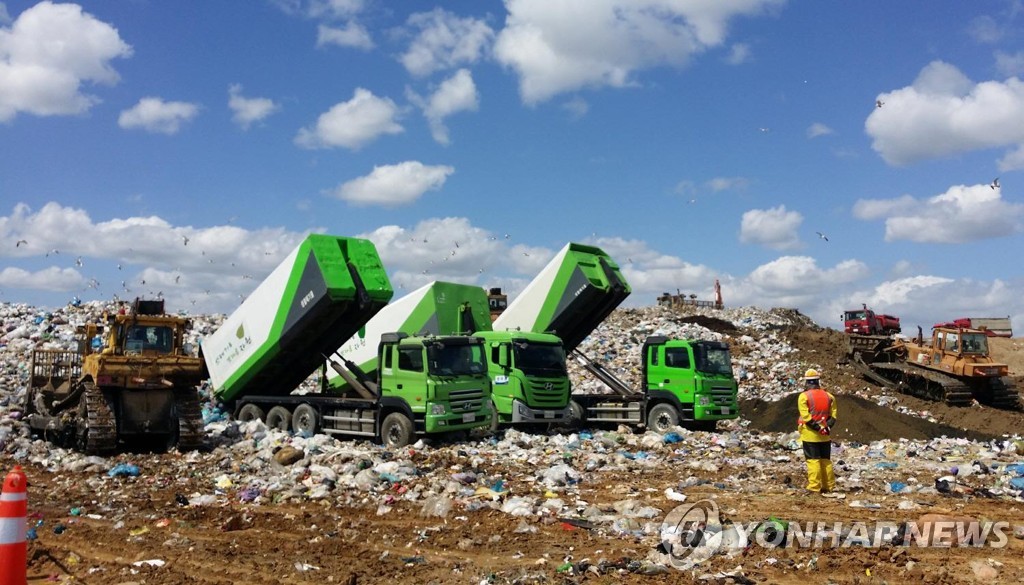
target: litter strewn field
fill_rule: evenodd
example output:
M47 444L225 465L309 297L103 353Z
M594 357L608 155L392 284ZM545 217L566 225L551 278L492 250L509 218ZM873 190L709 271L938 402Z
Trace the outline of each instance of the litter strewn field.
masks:
M89 304L50 312L14 305L0 305L0 447L4 471L19 463L29 475L30 582L135 583L568 583L658 583L667 582L744 583L1019 582L1024 579L1024 439L1020 438L1024 414L980 407L956 408L883 392L838 364L843 335L816 327L796 311L745 308L680 315L663 308L618 309L583 345L584 350L626 377L637 374L636 352L648 334L725 340L732 346L745 418L724 423L713 434L680 428L664 435L626 429L577 429L548 435L510 430L478 434L457 442L423 441L394 453L368 442L288 435L254 422L239 425L207 403L207 451L186 453L125 453L106 458L85 456L30 438L19 417L29 350L38 344L69 347L73 325L104 307ZM837 546L722 547L703 561L681 572L665 553L665 521L674 508L712 501L724 523L906 522L937 513L1008 525L1008 539L975 547L895 546L836 532ZM840 413L833 456L844 500L803 495L804 460L793 431L799 373L810 366L823 370L825 384L838 395ZM996 346L1019 375L1021 344L1008 340ZM193 334L199 337L216 326L218 317L197 316ZM597 389L580 371L572 371L576 387Z

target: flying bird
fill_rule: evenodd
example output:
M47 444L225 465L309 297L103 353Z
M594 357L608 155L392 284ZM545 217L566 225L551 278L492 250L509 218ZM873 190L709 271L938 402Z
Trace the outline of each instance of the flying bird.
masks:
M117 265L117 268L118 270L122 270L122 266L119 262Z
M829 238L823 233L819 231L815 233L819 236L820 239L826 240L824 241L829 241Z
M876 100L876 104L875 102L876 108L881 108L884 104L884 102L880 100Z
M81 267L83 266L82 256L78 256L75 262L76 266Z
M759 131L763 133L766 133L770 131L770 129L766 127L763 127L759 128Z
M522 255L525 256L529 256L529 253L527 252L522 252Z
M510 234L506 233L505 235L504 233L504 239L510 239Z
M50 254L54 254L55 255L59 254L59 250L57 249L53 249L45 254L47 258Z
M187 246L190 240L189 239L186 235L182 235L181 237L183 241L183 245Z
M990 188L994 189L998 189L1000 186L999 179L998 177L994 179L990 185Z
M179 283L181 276L182 275L176 275L175 278L175 282L176 284Z
M16 241L16 248L21 246L23 244L28 244L27 240L23 239Z
M458 241L454 241L455 247L458 248L460 247Z

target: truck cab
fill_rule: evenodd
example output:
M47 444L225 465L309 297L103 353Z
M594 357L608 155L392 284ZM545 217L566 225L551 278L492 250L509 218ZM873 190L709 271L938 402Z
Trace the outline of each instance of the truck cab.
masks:
M503 424L563 423L571 419L569 404L570 386L566 364L566 355L560 338L552 334L517 331L479 331L474 336L481 338L485 344L495 414L492 427Z
M647 339L644 348L644 377L646 386L651 396L672 402L678 409L682 420L709 421L734 418L738 412L737 393L737 383L733 375L729 350L727 344L720 342L671 339L653 335Z
M490 388L483 340L467 336L412 337L402 333L384 334L380 344L378 362L378 382L383 403L404 404L411 416L416 432L427 433L466 430L479 426L491 418L490 399ZM395 431L382 426L381 433L385 439Z

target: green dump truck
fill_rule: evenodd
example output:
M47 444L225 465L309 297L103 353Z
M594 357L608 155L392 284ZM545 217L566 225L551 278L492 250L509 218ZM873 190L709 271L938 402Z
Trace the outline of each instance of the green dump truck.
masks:
M458 286L435 283L421 288L393 302L378 313L328 357L327 384L333 392L366 396L377 393L397 410L396 415L384 423L384 442L393 446L407 442L413 435L463 431L489 425L492 417L490 383L487 371L486 349L483 340L463 333L476 328L476 323L489 323L487 307L465 303Z
M386 306L394 293L374 246L369 240L315 234L307 237L253 292L217 331L202 340L201 351L216 395L241 421L261 419L270 427L299 432L378 438L391 445L403 444L411 438L408 394L421 393L422 375L413 377L399 367L369 382L374 391L353 395L328 386L324 375L317 391L301 395L292 393L324 364L324 358L355 334ZM373 350L398 365L418 357L425 363L431 347L394 335L380 340Z
M350 362L345 369L362 371L370 376L381 368L379 358L372 351L377 339L386 332L399 332L422 339L457 339L470 336L472 343L482 343L489 389L487 400L488 423L494 425L499 421L508 423L561 422L567 420L570 413L568 406L569 386L561 340L552 335L529 332L492 332L487 295L481 287L445 282L432 282L389 305L370 321L363 330L341 347L338 353ZM465 410L462 403L449 406L436 405L431 407L441 414L432 414L430 408L421 407L413 411L417 427L429 430L464 430L479 425L479 420L462 425L451 417ZM340 390L353 386L353 381L344 376L335 359L330 384Z
M617 264L598 247L572 243L566 245L524 290L494 321L493 330L549 332L561 338L565 349L578 363L611 390L612 394L572 394L573 417L583 422L642 425L661 433L679 423L705 429L714 428L716 420L738 418L737 383L732 374L728 345L720 342L691 340L673 340L662 337L648 337L641 351L642 388L635 389L579 350L580 343L632 292Z

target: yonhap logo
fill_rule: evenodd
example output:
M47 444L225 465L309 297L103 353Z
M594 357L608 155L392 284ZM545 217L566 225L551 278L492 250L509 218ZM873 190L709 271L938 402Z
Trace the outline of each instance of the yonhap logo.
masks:
M677 569L686 570L712 557L721 547L723 535L718 505L713 500L701 500L690 505L678 506L667 514L662 524L661 533L662 547L668 555L671 566Z

